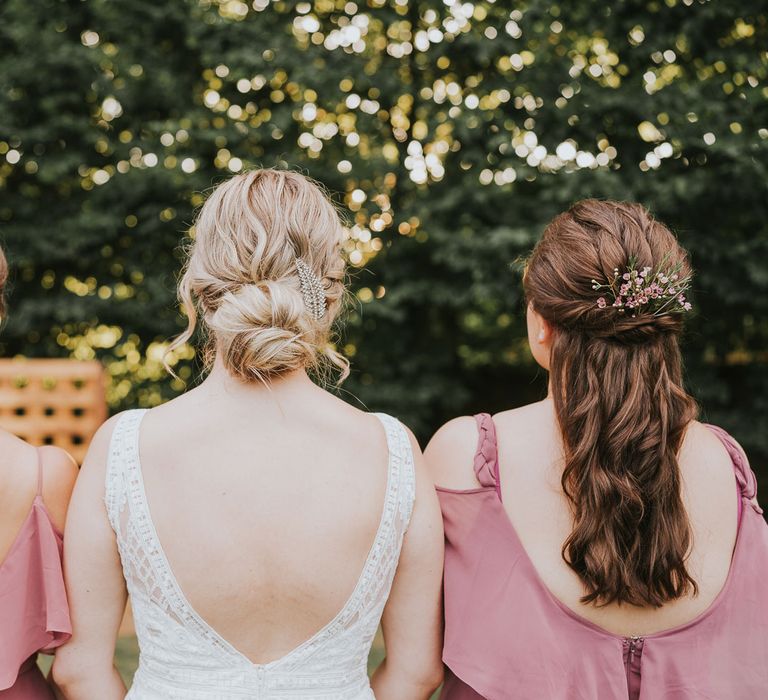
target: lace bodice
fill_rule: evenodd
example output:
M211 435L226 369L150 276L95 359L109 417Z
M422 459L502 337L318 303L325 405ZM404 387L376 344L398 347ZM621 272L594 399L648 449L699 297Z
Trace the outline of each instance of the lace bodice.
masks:
M139 665L127 700L167 700L302 699L367 700L374 697L367 678L367 657L388 596L414 502L415 482L410 442L403 426L389 415L376 414L385 428L389 450L388 476L384 505L379 528L354 591L336 617L312 637L278 660L256 665L227 642L198 615L186 599L171 570L153 524L145 494L139 457L139 428L145 410L125 412L115 424L108 460L105 501L110 522L114 530L131 601L140 651Z

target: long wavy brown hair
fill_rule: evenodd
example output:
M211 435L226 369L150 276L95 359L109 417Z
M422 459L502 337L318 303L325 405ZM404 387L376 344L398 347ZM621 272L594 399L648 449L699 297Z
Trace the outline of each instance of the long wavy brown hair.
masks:
M601 292L592 289L592 281L611 279L616 268L623 272L629 265L671 268L679 266L681 277L690 274L689 258L670 231L639 204L584 199L551 221L530 257L524 283L527 301L554 328L550 360L551 393L563 441L565 465L561 485L572 507L573 528L563 546L562 557L581 579L587 591L581 601L594 604L625 603L642 606L658 606L698 589L686 565L692 539L690 523L682 501L678 455L687 425L697 417L697 405L684 389L678 338L682 328L682 313L674 312L656 316L646 311L633 315L616 307L598 308L597 300Z

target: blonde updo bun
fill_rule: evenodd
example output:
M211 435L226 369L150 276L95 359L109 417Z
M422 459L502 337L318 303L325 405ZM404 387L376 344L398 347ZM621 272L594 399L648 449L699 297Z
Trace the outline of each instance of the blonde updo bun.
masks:
M194 333L199 313L209 335L206 353L206 365L218 354L229 372L243 381L263 381L297 369L315 368L325 359L341 371L341 380L348 374L348 361L331 347L330 334L344 297L344 263L341 251L344 230L336 209L319 185L303 175L289 171L262 169L240 174L218 186L204 204L193 227L194 237L179 286L179 298L189 318L188 329L172 343L171 350L188 341ZM321 281L325 290L326 313L316 320L304 301L295 258L303 260Z

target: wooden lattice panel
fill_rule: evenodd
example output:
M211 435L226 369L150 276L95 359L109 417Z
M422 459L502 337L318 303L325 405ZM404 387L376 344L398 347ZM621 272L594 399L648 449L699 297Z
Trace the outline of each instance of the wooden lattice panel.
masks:
M13 433L34 445L52 444L62 447L81 464L93 434L107 417L105 394L104 370L99 362L49 359L0 359L0 427Z

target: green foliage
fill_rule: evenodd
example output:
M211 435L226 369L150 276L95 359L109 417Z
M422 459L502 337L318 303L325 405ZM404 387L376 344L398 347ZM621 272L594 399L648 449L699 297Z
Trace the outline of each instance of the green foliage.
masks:
M592 195L642 201L679 233L699 272L694 284L695 313L685 345L690 387L703 404L706 417L732 430L763 465L768 457L768 230L768 52L767 4L678 0L475 2L424 0L202 1L108 0L3 0L0 10L0 232L15 268L12 314L2 338L5 354L101 356L114 377L110 395L114 407L154 404L182 388L164 375L159 363L164 341L183 326L173 299L180 243L204 192L231 172L261 164L299 167L337 191L354 227L347 245L357 297L343 340L355 370L345 389L369 407L399 414L424 438L443 420L468 411L498 409L541 397L544 381L527 354L519 275L510 264L529 250L547 221L574 200ZM194 380L192 364L182 362L181 376Z

